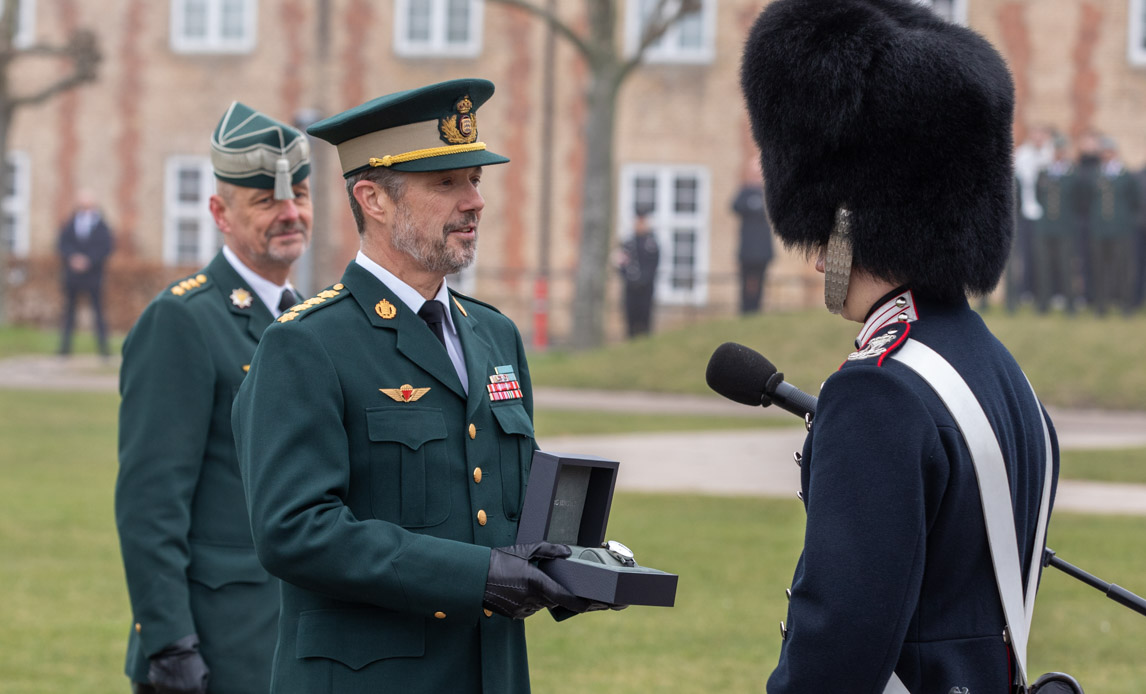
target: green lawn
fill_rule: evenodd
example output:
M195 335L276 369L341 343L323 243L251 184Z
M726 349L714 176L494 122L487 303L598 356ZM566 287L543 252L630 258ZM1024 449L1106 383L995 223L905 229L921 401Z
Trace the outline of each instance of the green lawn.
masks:
M28 354L53 354L59 349L60 337L58 332L20 326L5 326L0 329L0 358L4 358ZM96 339L90 330L78 330L73 334L72 351L76 354L98 354ZM119 354L122 343L122 336L110 335L109 346L112 354Z
M778 622L785 617L785 590L801 544L803 512L795 500L620 493L615 500L608 535L632 546L641 562L680 574L678 602L674 609L634 607L619 613L591 614L558 624L543 615L528 620L534 691L558 694L584 691L693 693L699 691L758 692L774 664L779 650ZM0 691L12 694L125 691L122 670L123 648L130 620L114 528L112 499L115 471L115 394L0 391L0 584L6 588L0 607ZM1146 642L1146 620L1057 571L1045 575L1031 650L1032 669L1067 669L1078 675L1089 691L1120 694L1146 691L1146 664L1141 657L1141 644ZM1146 590L1146 553L1137 551L1146 532L1146 519L1056 514L1050 532L1050 543L1063 558L1141 594Z
M1124 450L1090 451L1062 451L1060 476L1064 478L1088 480L1104 482L1116 482L1146 484L1146 449L1128 449Z
M692 326L579 354L554 351L529 357L534 385L703 394L713 394L704 381L705 368L715 348L725 341L740 342L766 355L786 376L787 381L815 395L821 382L844 361L860 326L820 310L711 320ZM995 309L986 313L985 320L1001 341L1010 348L1046 404L1065 407L1095 407L1146 411L1146 370L1141 365L1142 344L1146 342L1146 314L1101 319L1085 313L1071 319L1057 314L1042 316L1024 310L1012 315Z

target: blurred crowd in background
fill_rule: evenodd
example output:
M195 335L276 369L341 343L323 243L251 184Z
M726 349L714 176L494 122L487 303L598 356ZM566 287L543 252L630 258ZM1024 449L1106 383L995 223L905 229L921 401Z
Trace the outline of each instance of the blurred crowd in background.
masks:
M1004 303L1009 311L1030 303L1038 312L1092 310L1101 316L1113 311L1128 315L1142 307L1146 280L1146 169L1131 172L1123 163L1116 140L1091 130L1072 139L1050 126L1033 128L1028 138L1015 149L1016 195L1015 240L1005 280Z

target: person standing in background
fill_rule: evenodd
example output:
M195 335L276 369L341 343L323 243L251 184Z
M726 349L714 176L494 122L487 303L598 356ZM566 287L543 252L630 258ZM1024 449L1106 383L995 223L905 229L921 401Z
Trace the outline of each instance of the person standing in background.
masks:
M1101 166L1094 181L1093 196L1089 209L1092 276L1095 282L1094 305L1097 314L1104 316L1111 303L1127 314L1131 311L1135 271L1134 234L1139 204L1137 181L1124 167L1119 157L1116 143L1109 136L1100 139Z
M1050 307L1052 300L1059 296L1064 302L1064 310L1074 313L1076 300L1074 263L1077 240L1078 216L1076 210L1074 167L1069 158L1069 140L1058 135L1055 139L1055 158L1039 176L1036 186L1036 196L1042 215L1034 222L1032 240L1036 309L1044 314Z
M1015 174L1018 186L1016 202L1018 209L1013 250L1007 269L1008 308L1013 311L1021 301L1029 297L1035 292L1037 273L1035 267L1034 228L1045 212L1037 197L1036 185L1039 177L1054 159L1054 139L1056 132L1050 127L1042 124L1031 127L1026 140L1016 148L1014 158Z
M125 340L120 380L119 471L115 494L116 518L133 617L125 668L135 694L247 694L268 692L279 612L279 585L260 565L254 549L231 425L231 403L243 380L265 327L300 300L287 277L293 264L305 251L311 234L310 163L308 140L298 131L235 101L225 112L210 141L217 191L210 199L210 211L224 239L224 247L206 267L166 288L147 307Z
M627 336L631 338L650 334L652 329L652 317L654 302L656 273L659 261L659 248L650 221L652 209L641 206L635 210L634 234L623 243L619 250L617 267L624 284L624 302Z
M772 237L764 203L764 192L760 175L759 162L755 161L752 177L744 182L732 203L732 209L740 219L739 245L738 256L740 287L740 314L753 314L761 311L767 268L774 255Z
M82 189L77 195L75 212L61 227L58 238L58 249L63 265L63 280L65 303L59 355L70 356L77 303L80 294L86 294L89 298L93 313L99 352L105 358L110 356L106 325L102 308L102 289L105 264L114 247L112 231L105 221L91 192Z

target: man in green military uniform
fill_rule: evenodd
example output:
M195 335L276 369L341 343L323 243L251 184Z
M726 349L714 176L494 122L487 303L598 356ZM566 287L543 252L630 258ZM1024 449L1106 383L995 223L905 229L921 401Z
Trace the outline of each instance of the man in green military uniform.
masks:
M308 142L300 132L236 102L227 110L211 138L211 158L218 185L209 207L226 245L205 268L165 289L147 307L125 340L120 380L119 473L116 489L116 515L133 617L125 670L136 692L238 694L268 691L279 607L278 585L260 565L254 551L230 422L232 400L244 378L260 336L273 319L299 300L288 280L289 270L308 245L312 215L308 179L310 166Z
M1100 139L1102 163L1094 184L1093 198L1090 204L1090 240L1095 311L1103 316L1111 302L1128 314L1132 309L1135 272L1134 233L1139 203L1137 181L1125 168L1120 160L1115 142L1109 136Z
M477 139L477 109L494 93L492 83L467 78L381 97L309 127L308 133L337 145L362 248L339 282L285 314L267 330L234 405L233 421L256 549L265 568L283 580L282 609L272 683L276 694L385 693L513 694L530 691L522 619L543 607L582 611L589 607L539 571L530 559L568 556L568 547L543 543L513 546L534 447L531 383L523 345L517 326L491 306L451 291L444 278L472 262L484 200L478 190L483 167L508 162Z
M1061 296L1065 302L1064 309L1069 312L1074 312L1076 300L1074 263L1079 235L1078 230L1079 222L1076 201L1078 195L1073 165L1069 157L1069 140L1057 135L1054 140L1054 160L1038 176L1035 188L1036 198L1042 213L1033 223L1033 249L1036 309L1046 313L1054 297Z

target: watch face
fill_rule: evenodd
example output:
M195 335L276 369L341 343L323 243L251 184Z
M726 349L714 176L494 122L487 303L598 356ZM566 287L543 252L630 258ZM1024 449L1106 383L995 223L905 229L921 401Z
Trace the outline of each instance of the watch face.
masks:
M634 553L626 546L619 542L610 540L604 543L603 547L619 559L626 560L634 560Z

